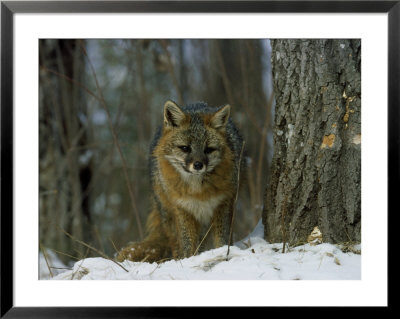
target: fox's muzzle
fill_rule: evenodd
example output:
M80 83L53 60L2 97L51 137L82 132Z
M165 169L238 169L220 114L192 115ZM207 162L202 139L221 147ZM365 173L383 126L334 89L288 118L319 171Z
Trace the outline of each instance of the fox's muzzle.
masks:
M195 163L194 161L193 168L196 170L201 170L203 167L203 163L198 161L196 161Z

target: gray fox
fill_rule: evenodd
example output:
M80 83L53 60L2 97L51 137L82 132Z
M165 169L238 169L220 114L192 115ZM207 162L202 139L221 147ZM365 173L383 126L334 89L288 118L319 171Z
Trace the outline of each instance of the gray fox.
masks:
M117 260L159 262L168 259L176 259L193 256L199 244L201 228L212 227L215 248L228 244L233 207L238 187L238 176L243 165L241 159L243 140L230 118L231 106L227 105L215 108L201 102L180 107L172 101L167 101L164 106L164 120L157 132L150 148L150 170L153 193L152 210L147 221L147 237L141 242L135 242L122 249L117 256Z

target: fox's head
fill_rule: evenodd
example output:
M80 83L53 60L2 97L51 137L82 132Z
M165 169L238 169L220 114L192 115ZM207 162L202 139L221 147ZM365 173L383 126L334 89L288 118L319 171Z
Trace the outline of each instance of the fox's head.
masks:
M220 163L229 150L227 143L226 132L226 127L228 123L230 112L230 106L226 105L221 108L211 108L203 104L194 105L198 107L189 107L181 108L175 103L171 101L167 101L164 106L163 148L163 155L171 164L183 177L198 176L212 172L216 166Z

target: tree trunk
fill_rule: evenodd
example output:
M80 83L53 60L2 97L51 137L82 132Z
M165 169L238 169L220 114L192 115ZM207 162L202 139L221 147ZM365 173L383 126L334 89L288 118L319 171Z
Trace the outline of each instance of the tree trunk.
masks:
M270 180L266 190L263 214L265 237L269 242L286 242L292 245L305 242L314 227L318 226L323 235L323 241L334 243L361 240L361 54L361 40L271 40L272 52L273 83L276 102L274 136L274 154L271 166Z
M81 50L78 46L78 40L52 40L44 39L39 42L40 48L40 72L39 135L40 142L39 147L39 175L40 195L39 199L40 215L40 243L49 248L53 248L70 254L74 249L84 255L87 248L70 240L58 227L67 231L78 239L87 242L93 241L91 221L89 189L92 181L92 173L91 161L82 159L86 153L86 145L90 144L90 139L84 119L88 118L87 104L79 86L72 82L82 83L84 62ZM60 256L64 261L69 260L64 256Z

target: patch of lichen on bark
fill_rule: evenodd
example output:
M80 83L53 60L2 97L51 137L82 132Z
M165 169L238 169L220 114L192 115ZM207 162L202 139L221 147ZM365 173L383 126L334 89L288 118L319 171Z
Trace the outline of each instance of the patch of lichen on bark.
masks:
M336 136L334 134L330 134L326 136L323 136L323 140L320 148L322 149L327 147L331 148L333 146Z

